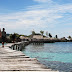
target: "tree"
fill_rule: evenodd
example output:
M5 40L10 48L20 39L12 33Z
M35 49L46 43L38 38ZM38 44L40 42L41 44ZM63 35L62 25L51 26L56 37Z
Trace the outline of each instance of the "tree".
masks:
M10 34L10 38L11 42L13 42L18 41L18 40L20 36L19 34L15 33L14 34Z
M20 37L21 36L17 33L13 33L15 34L15 37L16 39Z
M35 35L35 31L33 29L32 34L33 35Z
M46 35L48 38L48 32L47 30Z
M9 35L11 42L12 40L12 34Z
M50 34L49 32L49 37L52 38L51 32Z
M68 36L68 39L71 39L72 37L70 36Z
M42 36L44 33L45 32L41 30L40 32Z
M55 37L56 38L58 38L57 34Z

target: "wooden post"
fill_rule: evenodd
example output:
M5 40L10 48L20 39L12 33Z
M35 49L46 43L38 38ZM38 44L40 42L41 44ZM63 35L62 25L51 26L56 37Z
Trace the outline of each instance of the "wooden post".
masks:
M16 46L16 51L17 49L17 44Z
M19 44L18 46L18 52L19 50Z
M16 45L13 45L13 49L14 51L14 46Z

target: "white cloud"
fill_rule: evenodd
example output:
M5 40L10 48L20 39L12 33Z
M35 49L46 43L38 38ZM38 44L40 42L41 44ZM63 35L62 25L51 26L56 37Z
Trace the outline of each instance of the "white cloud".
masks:
M55 14L55 15L52 13L51 12L53 11L49 10L51 11L45 10L35 10L37 11L33 10L35 11L30 11L18 13L17 15L17 12L15 16L15 14L13 15L2 16L0 20L1 20L1 23L0 24L4 25L9 28L15 29L16 27L19 28L22 26L23 27L28 27L33 26L33 25L37 27L37 26L40 27L45 27L47 22L49 23L53 23L51 22L54 21L56 19L61 18L61 16ZM19 14L20 14L20 15L19 16ZM14 26L14 27L13 28L13 26Z
M47 3L52 3L52 0L33 0L39 2L44 3L49 2Z
M27 10L28 11L24 11L13 13L6 15L0 15L0 26L1 28L4 27L6 28L7 32L14 32L15 31L16 32L23 33L27 34L25 33L29 32L34 29L37 31L42 30L49 30L55 28L56 28L57 25L62 23L63 24L62 22L64 21L64 22L66 21L62 18L65 18L65 15L63 14L68 13L72 13L72 5L71 4L65 5L61 5L55 4L57 5L52 5L52 4L48 6L47 3L45 4L36 5L32 7L28 7ZM41 2L52 1L50 0L34 0L37 1L41 1L39 2L43 1ZM72 19L72 17L71 15L69 19L68 17L68 20ZM63 20L60 20L61 19Z

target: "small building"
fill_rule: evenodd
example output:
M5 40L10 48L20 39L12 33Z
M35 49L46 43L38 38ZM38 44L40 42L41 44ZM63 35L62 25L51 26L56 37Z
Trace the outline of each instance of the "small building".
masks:
M20 39L23 41L28 41L30 39L28 37L24 36L20 36Z
M20 36L20 39L23 40L24 38L24 36Z
M33 34L33 39L43 39L43 36L40 34L35 34L34 36Z
M64 37L62 38L60 39L62 40L68 40Z
M50 39L47 37L43 37L44 41L46 39Z
M62 43L63 42L67 42L67 40L64 36L63 38L61 38Z

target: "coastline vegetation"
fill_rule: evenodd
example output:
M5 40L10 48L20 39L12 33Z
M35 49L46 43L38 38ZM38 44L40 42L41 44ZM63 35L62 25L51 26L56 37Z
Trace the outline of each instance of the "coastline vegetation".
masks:
M38 40L42 40L47 42L51 41L56 42L72 42L72 37L70 36L66 37L68 38L62 37L63 38L58 38L58 34L57 36L56 34L54 38L51 33L46 32L46 35L44 35L44 31L41 30L40 33L36 33L35 31L32 31L32 34L31 34L27 36L28 35L23 35L16 33L10 34L6 34L6 41L7 43L18 42L23 41L21 40L26 41ZM1 43L1 39L0 37L0 41Z

